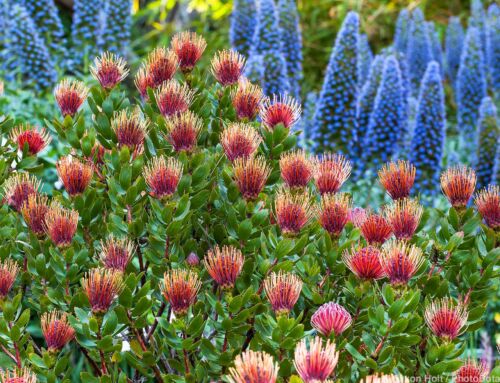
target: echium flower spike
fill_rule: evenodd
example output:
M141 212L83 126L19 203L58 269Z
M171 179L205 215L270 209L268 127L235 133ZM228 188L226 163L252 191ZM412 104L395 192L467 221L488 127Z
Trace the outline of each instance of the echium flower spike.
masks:
M111 52L125 56L130 48L130 38L132 26L132 0L108 0L105 7L105 29L103 27L100 45Z
M400 160L396 162L390 162L384 165L378 172L380 182L389 195L393 200L397 200L409 197L412 188L415 180L416 170L415 166L406 161Z
M334 371L339 359L339 353L336 349L336 344L327 340L324 346L321 338L317 336L308 342L304 339L297 343L295 350L294 365L301 379L306 383L324 382Z
M70 155L58 160L56 164L57 172L67 192L71 196L75 196L83 193L90 183L93 176L93 166L81 161L77 158Z
M88 271L82 281L82 285L85 293L89 301L92 312L97 315L101 315L106 313L124 288L122 273L116 270L101 268L95 268Z
M494 2L492 2L488 9L486 32L487 44L487 55L486 55L488 63L490 79L491 84L496 94L500 95L500 5Z
M476 157L477 161L475 168L477 173L477 185L478 189L485 187L491 183L496 183L494 175L495 159L500 140L500 124L497 115L497 109L491 97L485 97L482 101L479 109L478 130L479 137Z
M288 315L293 308L298 299L299 299L303 283L299 277L291 273L288 273L281 271L277 273L273 272L264 280L264 290L273 310L277 316Z
M243 72L246 60L244 56L237 52L232 50L223 50L216 53L211 62L212 69L212 73L219 83L224 86L229 86L237 84Z
M83 82L77 80L63 79L56 87L54 91L54 96L61 112L64 117L69 116L74 117L86 99L88 94L89 90Z
M233 107L235 108L236 114L239 120L248 121L254 120L260 110L261 102L263 98L263 93L261 88L257 85L252 84L248 80L241 78L236 89L231 93Z
M289 190L282 188L276 193L275 208L275 214L277 223L281 230L284 236L293 236L298 234L308 223L312 215L312 199L308 192L293 193Z
M256 27L255 16L257 12L256 0L233 0L233 7L230 20L231 20L229 35L231 46L245 56L249 57L254 35L255 29Z
M432 53L432 57L433 61L437 61L441 69L443 68L443 55L441 41L439 33L436 29L435 23L431 21L426 22L431 42Z
M394 202L385 209L384 211L386 218L389 223L396 238L402 240L410 240L413 236L420 222L421 217L423 213L423 209L416 200L408 199L401 199Z
M36 155L49 145L51 141L51 137L45 128L40 128L29 124L25 124L17 127L13 129L10 135L12 141L17 144L18 150L23 151L26 144L29 155Z
M406 54L407 50L410 19L410 14L408 9L404 8L399 12L398 17L396 22L396 26L394 38L394 46L400 53Z
M359 80L358 78L360 88L363 86L368 78L371 65L373 58L373 54L371 50L367 35L363 33L364 34L360 34L358 42L359 46L359 55L358 68Z
M217 245L213 250L209 250L203 260L205 267L210 275L222 289L233 289L236 280L241 272L244 261L244 256L240 250L232 246L224 246L220 248Z
M189 153L193 151L197 144L198 136L203 127L203 120L198 116L189 110L183 113L175 115L168 119L166 124L167 130L165 137L167 140L173 147L176 152L180 152L184 151Z
M11 259L7 259L0 262L0 300L4 300L12 288L13 285L19 272L19 267L15 261Z
M94 63L90 68L90 71L92 75L104 89L112 89L124 80L130 71L126 67L126 63L123 58L109 52L105 52L100 56L95 58Z
M454 378L456 383L469 383L476 382L480 383L484 381L488 377L489 373L488 367L485 363L481 361L477 361L469 357L465 362L454 374Z
M52 202L45 216L45 232L54 244L60 248L65 248L70 246L77 229L79 215L77 211L64 208L57 202Z
M229 383L246 383L250 382L257 383L277 383L279 367L278 363L274 361L273 357L265 352L261 351L256 351L248 350L235 357L234 367L229 368L229 374L227 377Z
M464 38L464 31L459 17L453 16L449 18L446 34L445 45L446 70L447 76L453 88L455 88L456 80L459 68Z
M186 83L182 84L182 85L174 79L172 79L159 86L154 93L155 94L156 102L161 114L165 117L169 117L186 112L189 108L193 100L195 92L189 88Z
M66 313L55 311L43 314L41 318L41 329L47 345L48 350L51 352L57 352L73 339L75 335L75 331L69 323Z
M273 95L272 99L267 97L263 102L260 109L260 116L265 127L271 130L275 129L279 124L283 125L286 129L292 128L299 120L301 112L301 107L299 103L291 97L286 94L280 96Z
M350 161L346 159L343 155L335 153L326 153L317 158L317 164L314 176L316 187L321 195L333 193L333 194L338 192L350 175L352 167Z
M230 123L228 127L221 132L220 137L220 142L223 148L225 154L229 161L233 162L239 158L247 158L253 156L257 150L262 140L261 136L258 132L252 125L243 123Z
M313 177L314 173L314 163L306 152L301 150L287 152L282 154L279 161L281 174L282 179L289 188L305 188Z
M21 368L23 369L1 370L0 368L0 383L37 383L37 379L36 375L27 368Z
M342 306L333 302L329 302L319 307L311 317L311 325L318 331L326 337L329 337L333 333L337 336L346 330L352 323L352 318L348 311Z
M189 73L200 59L207 45L207 44L203 36L197 34L194 32L186 31L177 33L173 38L171 44L173 50L178 58L181 71Z
M180 269L175 269L165 273L163 280L162 292L165 299L170 305L174 314L180 316L185 315L191 306L196 300L198 292L201 286L201 282L197 274L193 271Z
M340 235L349 218L349 213L351 209L351 199L349 195L344 193L339 193L337 194L325 194L321 196L321 201L319 206L317 209L317 215L320 225L334 238L338 238Z
M40 189L41 183L35 176L27 173L18 173L11 176L4 182L3 189L3 199L7 204L17 211L21 211L23 205L28 199L30 195L37 194L39 189Z
M47 196L39 194L31 194L23 204L21 211L24 219L26 223L30 229L36 236L40 237L45 234L45 216L49 209Z
M468 22L470 27L476 28L479 34L480 42L484 57L486 55L486 20L486 13L484 7L484 0L471 0L470 5L470 16Z
M255 200L264 187L267 180L270 174L270 168L262 156L257 156L253 157L236 159L233 164L234 177L239 190L245 200Z
M500 186L496 185L490 185L484 189L479 192L475 199L475 204L486 225L491 228L495 230L500 230Z
M450 298L445 298L433 302L426 307L424 316L427 324L431 331L438 337L447 341L452 340L459 336L461 330L467 322L468 313L466 307L461 303L456 303Z
M107 269L124 272L135 251L135 245L127 238L117 238L112 235L105 240L101 240L100 247L100 259L103 265Z
M155 198L162 199L168 199L174 194L177 189L178 184L182 175L183 167L181 163L176 159L172 157L166 158L162 156L158 157L154 157L144 169L144 178L150 190L150 194Z
M344 250L342 257L344 263L356 276L358 278L362 280L375 280L383 278L385 275L381 262L381 253L379 249L373 246L363 247L359 246L353 246L349 249Z
M472 196L475 190L477 177L474 170L465 166L456 166L448 169L441 174L441 186L443 193L454 208L459 209L465 208Z
M90 60L98 54L99 47L98 46L101 42L101 32L103 28L103 21L102 14L104 10L102 2L93 0L75 0L73 7L72 34L71 38L74 55L72 59L77 66L83 66L84 62Z
M417 272L424 263L425 259L420 248L414 245L410 245L404 242L394 240L389 243L382 249L381 260L382 269L393 285L406 285Z

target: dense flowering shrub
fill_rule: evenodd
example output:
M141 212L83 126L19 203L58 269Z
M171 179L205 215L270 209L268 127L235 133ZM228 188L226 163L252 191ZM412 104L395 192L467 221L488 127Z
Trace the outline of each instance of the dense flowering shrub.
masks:
M486 28L487 46L486 54L489 71L490 79L493 88L497 94L500 94L500 7L498 4L492 3L488 9L488 15Z
M478 181L478 188L482 188L495 181L493 172L494 170L496 153L500 138L500 128L497 115L497 109L493 101L490 97L486 97L482 100L479 112L478 125L478 146L476 158L477 158L476 169Z
M130 35L132 24L132 0L109 0L106 2L105 15L105 26L102 31L102 36L101 47L115 54L126 55L128 52L130 41Z
M464 31L459 18L453 15L449 20L446 32L445 47L445 64L447 76L453 87L455 86L457 76L460 63L464 37Z
M231 15L231 22L229 36L232 47L245 56L249 57L250 52L256 27L255 18L257 11L256 0L233 0L233 9Z

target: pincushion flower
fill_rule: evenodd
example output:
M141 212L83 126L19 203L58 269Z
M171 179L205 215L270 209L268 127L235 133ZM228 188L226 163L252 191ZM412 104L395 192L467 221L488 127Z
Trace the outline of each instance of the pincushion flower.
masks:
M126 63L124 59L115 55L115 54L108 52L104 52L100 57L96 57L93 64L90 68L90 72L94 78L98 81L103 88L107 89L111 89L123 81L128 76L129 71L126 67Z
M443 193L449 201L452 206L457 209L463 209L468 203L474 192L476 183L476 174L474 170L465 166L456 166L458 167L449 168L441 174L441 186Z
M223 148L225 154L229 161L233 162L239 158L247 158L253 156L257 150L262 140L261 136L253 126L245 123L231 123L227 128L223 130L220 136L220 142Z
M53 202L50 206L45 216L45 232L56 246L63 248L70 246L77 229L79 215L77 211L63 208L59 203Z
M321 337L316 337L309 341L309 348L305 339L304 339L297 344L295 349L294 366L302 380L306 383L324 382L333 372L338 362L339 354L334 343L327 340L324 346Z
M293 308L298 299L299 299L303 283L299 277L291 273L280 271L277 273L273 272L264 280L264 290L273 310L277 316L284 315L288 315Z
M131 152L138 152L142 151L143 146L146 135L147 135L149 122L141 116L140 110L137 108L132 111L124 110L115 113L111 122L111 127L116 135L119 147L121 148L125 146L129 148Z
M392 229L390 225L385 218L380 215L375 214L371 213L373 214L369 214L360 226L360 229L363 236L370 245L380 245L389 239L392 234Z
M374 280L383 278L385 275L381 262L381 253L378 248L371 246L366 247L352 246L351 249L344 250L342 257L343 261L346 265L359 279L366 280Z
M349 210L348 218L348 222L351 222L355 227L360 228L361 226L368 216L366 209L359 207L354 207Z
M314 164L311 160L306 152L302 150L297 150L295 151L287 152L282 154L279 161L282 179L289 188L305 188L312 178L314 173Z
M172 39L171 46L178 58L181 71L188 72L192 70L201 57L207 45L205 39L201 36L193 32L187 31L177 33Z
M125 272L127 266L135 251L135 245L127 238L116 238L112 235L105 241L101 240L100 247L101 253L99 258L106 269L116 270L121 272Z
M177 269L167 271L164 275L162 290L165 299L170 305L175 315L185 315L191 306L196 300L198 292L201 286L201 282L197 274L189 270Z
M75 335L75 331L69 323L66 313L55 311L43 314L41 318L41 325L42 333L46 341L47 347L50 352L57 352L73 339Z
M51 141L51 137L45 128L41 128L28 124L24 124L19 126L12 130L10 137L12 141L17 144L18 150L22 151L26 145L29 155L35 155L42 151L44 148L48 146Z
M495 230L500 230L500 187L497 185L490 185L484 189L479 192L475 199L475 204L486 225Z
M4 370L0 369L0 383L36 383L37 381L36 375L26 368L11 370Z
M408 283L410 279L414 276L425 261L425 259L420 248L414 245L410 245L404 242L394 240L387 244L382 251L381 264L385 274L393 285L404 285Z
M45 216L49 209L48 200L47 196L38 194L31 194L24 203L21 212L26 223L32 232L39 237L45 234Z
M87 163L81 161L75 157L71 156L66 156L57 161L56 166L57 172L67 192L71 197L83 193L90 183L93 176L93 167Z
M420 222L423 210L416 200L408 199L398 199L384 211L386 219L389 223L396 238L402 240L410 240L415 232Z
M203 123L202 119L189 110L183 113L175 115L168 119L166 124L167 132L165 136L167 140L173 147L176 152L186 151L191 153L196 146L199 133L203 127Z
M392 199L396 200L409 197L412 188L414 184L416 173L416 167L406 161L399 160L396 162L390 162L384 165L378 172L380 182Z
M196 267L199 265L200 261L200 260L196 253L192 252L191 252L186 259L186 263L191 267Z
M154 157L144 169L144 178L150 190L150 194L154 197L160 199L165 199L171 197L177 189L178 184L182 175L183 167L181 163L177 159L170 157L166 158L162 156L160 157Z
M28 199L30 195L37 194L39 189L40 189L41 183L36 177L26 173L17 173L6 180L3 187L4 195L4 200L6 203L17 211L21 211L22 206Z
M454 373L455 383L481 383L489 376L489 371L487 365L483 362L479 361L479 362L469 357L465 362L463 366L462 366Z
M3 300L8 294L12 288L13 285L19 272L19 268L17 264L14 260L10 259L5 260L0 262L0 300Z
M287 129L289 129L297 123L301 114L301 108L300 104L287 94L281 95L273 95L272 99L268 97L263 100L260 109L260 116L265 127L271 131L281 124Z
M212 73L219 83L224 86L229 86L237 83L241 76L245 66L245 57L234 50L222 50L215 54L211 61Z
M162 84L172 79L179 65L178 57L174 51L162 47L158 47L149 54L144 65L144 70L141 75L149 77L149 82L151 82L152 88L157 88Z
M337 194L326 194L321 197L321 201L317 212L318 220L320 224L332 237L337 238L341 233L344 227L347 223L351 204L351 199L349 195L344 193Z
M195 92L189 88L187 84L181 84L174 79L172 79L162 84L155 92L156 101L161 114L165 117L169 117L187 111L193 100Z
M139 70L136 75L134 82L143 100L149 100L148 91L148 87L152 89L155 87L152 75L149 72L147 67L143 66Z
M227 378L229 383L275 383L277 380L279 368L278 363L273 360L272 356L265 352L248 350L235 357L234 366L229 369L229 375Z
M340 335L343 332L352 324L352 318L348 311L342 306L333 302L329 302L324 304L318 308L311 318L311 325L322 334L326 337L329 337L332 333L336 336Z
M314 175L316 186L321 195L338 192L351 173L351 164L343 155L339 154L326 153L317 158L317 164Z
M277 223L280 228L284 236L289 236L297 235L308 223L312 215L312 199L308 192L304 192L299 194L293 193L288 190L282 188L276 193L275 206L275 215Z
M270 173L270 169L263 157L259 156L244 158L239 158L235 160L233 165L234 177L239 190L245 200L255 200L264 187L265 184Z
M448 341L452 340L459 336L461 329L466 325L468 314L466 307L460 303L456 303L450 298L443 298L443 299L435 301L428 305L425 310L425 319L428 326L434 334L438 337Z
M220 249L217 245L213 250L209 250L203 260L204 265L210 275L222 289L229 289L233 288L236 280L241 272L244 261L244 256L240 250L232 246L224 246Z
M93 313L96 314L103 314L107 312L118 296L122 292L124 285L121 272L115 270L102 268L95 268L86 273L85 278L82 279L82 285L84 289L84 292L88 299Z
M69 116L73 117L78 111L86 99L89 91L87 87L83 82L75 80L63 79L56 87L54 91L54 95L61 112L64 117Z
M237 115L238 119L243 120L250 121L254 120L258 113L260 108L261 102L263 99L263 93L260 87L251 83L246 79L241 78L238 84L238 88L231 93L232 103Z

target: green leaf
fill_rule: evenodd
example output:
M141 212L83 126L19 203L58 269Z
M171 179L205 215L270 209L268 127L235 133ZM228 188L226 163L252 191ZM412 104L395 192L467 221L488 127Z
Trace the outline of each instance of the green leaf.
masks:
M361 354L358 351L354 346L349 343L348 342L345 346L345 348L356 360L361 361L365 361L366 358Z

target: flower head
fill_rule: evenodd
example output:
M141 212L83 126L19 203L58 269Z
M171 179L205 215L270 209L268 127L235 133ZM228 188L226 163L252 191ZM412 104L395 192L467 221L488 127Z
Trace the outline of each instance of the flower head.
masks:
M77 229L79 215L77 211L65 209L58 202L53 202L50 206L45 216L45 231L55 245L62 248L70 246Z
M201 286L201 282L197 274L189 270L178 269L174 269L164 274L164 279L162 288L162 292L167 302L171 305L173 312L177 315L182 315L186 314L191 305L195 302L199 290Z
M313 177L314 171L314 164L304 150L295 150L297 151L287 152L282 154L279 161L282 178L288 187L293 188L301 188L306 187L309 182Z
M148 100L149 97L147 92L148 88L154 89L154 83L153 78L151 74L148 70L147 66L142 66L139 70L136 75L134 82L143 100Z
M260 109L260 116L265 127L272 130L281 123L286 129L289 129L297 123L300 117L301 112L301 108L300 104L287 94L277 96L273 94L273 98L265 98Z
M351 249L344 250L342 257L343 261L346 265L359 279L366 280L374 280L383 278L385 275L381 262L381 253L378 248L371 246L366 247L352 246Z
M201 57L207 45L205 39L201 36L193 32L186 31L177 33L173 38L171 43L173 51L174 51L178 58L180 67L183 72L188 72L192 70Z
M0 383L36 383L37 381L36 375L26 368L15 370L4 370L0 369Z
M26 124L19 126L12 131L10 137L13 142L17 143L18 149L22 151L26 145L29 155L35 155L42 151L51 141L51 137L45 128L40 128Z
M363 223L367 218L368 215L366 209L359 207L354 207L349 210L348 218L348 222L351 222L355 227L360 228Z
M49 351L54 352L61 349L75 337L75 330L70 326L66 313L55 311L52 312L43 314L41 318L41 329Z
M467 321L468 314L466 308L460 303L456 304L451 298L444 298L441 300L435 301L426 307L425 314L425 319L427 324L433 333L440 338L447 340L455 339L460 333L461 329L463 328Z
M131 241L127 238L116 238L111 235L106 241L102 241L100 246L101 252L100 259L105 268L124 272L135 251L135 247Z
M148 81L150 81L153 88L157 88L163 83L172 79L179 65L178 58L174 51L160 47L155 49L149 54L144 67L145 68L142 74L150 78Z
M216 53L211 62L213 75L221 85L228 86L236 84L241 77L245 64L245 57L234 50L223 50Z
M496 230L500 229L500 187L497 185L489 185L488 187L482 190L478 194L475 199L475 203L479 212L487 226L491 228Z
M291 273L288 273L281 271L277 273L273 272L264 280L264 290L269 301L276 316L287 315L293 308L298 299L299 299L303 283L299 277Z
M398 162L390 162L383 166L381 170L379 170L379 180L391 198L394 200L405 198L409 196L415 180L416 172L416 167L406 161L399 160Z
M408 199L399 199L384 210L386 219L389 223L396 238L402 240L410 240L418 226L423 212L422 208L416 200Z
M392 229L390 225L385 218L380 215L374 214L369 214L360 226L360 229L363 236L370 245L379 245L384 243L390 237L392 233Z
M194 98L194 91L190 89L186 83L182 85L174 79L172 79L162 84L155 92L156 101L161 114L165 117L169 117L187 111Z
M229 368L229 374L228 379L229 383L276 383L279 369L278 363L273 360L272 356L266 353L267 352L247 350L235 358L234 367Z
M464 208L467 204L474 193L476 182L476 174L474 170L465 166L459 166L457 167L449 168L441 174L441 186L443 193L447 198L452 206L455 208Z
M487 378L489 373L487 365L483 362L479 362L471 358L470 358L465 361L464 365L459 368L454 374L455 380L456 383L481 383Z
M351 204L351 199L349 195L344 193L337 194L326 194L322 196L319 208L317 210L318 220L322 227L333 237L338 237L347 223Z
M167 122L167 133L165 137L173 147L176 152L185 151L190 152L196 147L198 136L203 127L203 120L191 111L186 111L184 113L172 116Z
M414 245L410 245L401 241L393 241L382 249L381 264L384 272L392 284L397 285L404 285L408 283L410 279L414 276L425 261L420 248Z
M264 158L260 156L244 158L237 158L233 163L234 175L238 188L244 199L249 200L255 200L264 187L265 184L270 173L270 169Z
M32 232L37 236L41 236L45 234L45 228L44 224L45 220L45 216L49 209L47 196L38 194L31 194L24 203L22 207L21 212L26 223Z
M352 318L348 311L342 306L333 302L329 302L319 307L315 313L311 316L311 323L313 327L326 337L329 337L333 333L337 336L346 330L352 324Z
M283 235L297 235L303 227L307 225L312 215L312 199L308 192L298 194L282 188L276 193L275 208L275 214L277 223L282 231Z
M301 379L306 383L324 382L333 372L337 364L339 356L339 352L336 349L336 345L328 339L324 347L321 337L316 337L309 341L309 349L306 340L304 339L297 344L295 350L294 365Z
M148 131L148 121L141 116L139 109L135 109L131 112L124 109L124 110L115 113L111 122L111 126L116 135L119 147L127 146L132 152L139 152L142 150L144 141Z
M317 159L317 164L314 176L317 188L321 195L331 193L336 193L348 178L351 172L351 164L342 154L336 154L326 153Z
M245 79L240 79L237 89L232 92L232 103L237 115L238 119L251 121L254 120L259 111L261 102L263 98L263 93L260 87L251 83Z
M223 130L220 136L220 141L227 158L233 163L238 158L244 158L251 157L257 150L262 140L261 136L253 126L243 123L231 123L227 128Z
M56 166L57 172L66 190L70 196L74 196L83 193L92 180L93 174L93 167L87 163L82 162L74 156L66 156L57 161Z
M150 190L150 194L154 197L160 199L171 197L175 192L182 174L183 168L182 164L176 159L171 157L168 158L162 157L154 157L144 169L144 178Z
M98 314L106 313L123 289L124 285L121 272L115 270L102 268L95 268L90 270L82 280L82 284L85 293L90 303L91 309L93 313Z
M189 266L194 267L198 266L200 262L200 260L196 253L192 252L191 252L186 259L186 262Z
M224 246L220 249L217 245L213 250L209 250L203 261L205 267L210 275L222 289L231 289L233 286L242 269L244 261L244 256L240 250L231 246Z
M23 204L27 201L29 196L37 193L41 185L41 183L36 177L26 173L18 173L8 178L4 183L4 200L6 203L17 211L21 211Z
M92 75L100 84L104 89L112 89L126 78L129 72L129 71L126 67L126 63L124 59L109 52L104 52L101 56L95 58L93 66L90 67L90 71Z
M10 291L16 279L17 275L19 271L19 267L15 261L11 259L7 259L0 263L0 300L6 297Z
M73 117L78 111L86 99L88 94L88 89L84 83L80 81L64 79L57 85L54 91L54 95L61 112L64 117L69 116Z

